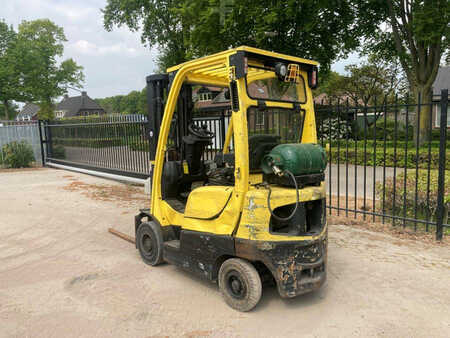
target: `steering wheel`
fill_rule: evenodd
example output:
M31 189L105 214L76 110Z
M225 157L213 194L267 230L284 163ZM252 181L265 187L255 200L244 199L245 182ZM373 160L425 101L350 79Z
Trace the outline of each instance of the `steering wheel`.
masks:
M188 129L191 134L200 138L210 139L214 138L215 135L216 134L206 129L206 125L200 126L193 124L195 123L191 123L188 125Z

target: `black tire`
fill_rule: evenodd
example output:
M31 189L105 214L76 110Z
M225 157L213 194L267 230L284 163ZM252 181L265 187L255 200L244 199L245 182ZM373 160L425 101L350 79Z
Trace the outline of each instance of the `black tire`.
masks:
M143 222L139 227L136 236L136 241L137 247L142 258L145 263L152 266L155 266L163 262L163 239L160 227L156 223L152 222Z
M232 308L242 312L246 312L251 310L259 303L262 293L262 285L260 277L256 269L252 264L245 260L237 258L232 258L225 261L221 266L219 272L219 288L226 303Z

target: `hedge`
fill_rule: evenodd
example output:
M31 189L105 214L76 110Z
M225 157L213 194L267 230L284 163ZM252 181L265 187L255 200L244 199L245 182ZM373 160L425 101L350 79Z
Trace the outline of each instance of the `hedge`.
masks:
M135 142L130 142L128 145L131 150L136 151L149 151L149 144L147 140L143 141Z
M393 178L386 179L385 186L385 210L395 215L403 216L403 206L406 205L406 217L410 218L414 218L416 209L415 200L416 171L408 171L406 177L406 190L404 184L404 173L397 175L395 185ZM431 216L431 220L435 221L435 215L437 207L438 171L434 170L430 171L429 200L428 204L427 191L428 170L419 170L417 182L418 183L417 194L417 213L418 219L426 219L426 216ZM444 202L447 212L450 205L450 172L446 171L445 182ZM377 183L376 188L377 197L382 201L383 195L383 183ZM394 206L394 189L395 191L395 209ZM382 207L380 202L380 208Z
M365 164L371 166L375 165L380 166L385 165L389 167L405 167L405 148L397 148L396 152L396 156L394 156L394 148L386 148L386 160L384 163L384 149L380 147L377 147L375 153L376 157L374 162L374 151L373 147L367 147L365 154L363 149L359 147L355 153L355 148L348 148L348 159L347 156L347 151L345 147L341 147L338 152L337 148L333 147L327 152L328 160L332 163L337 163L339 153L340 163L345 163L361 165ZM406 158L406 168L416 169L416 162L418 162L418 168L427 169L428 167L429 158L428 149L420 148L417 158L415 150L408 150ZM434 148L431 150L430 157L431 161L430 166L431 169L437 169L439 162L439 149ZM446 168L450 168L450 149L447 149L446 156Z
M416 149L416 144L412 141L407 142L403 140L386 140L386 143L382 140L377 140L369 139L364 142L364 140L355 141L351 140L348 140L348 145L350 149L351 147L355 148L355 142L358 148L363 149L365 142L367 148L373 148L376 142L376 148L382 148L385 146L388 148L392 148L397 147L397 149L401 148L405 148L406 143L408 149ZM328 140L324 140L324 143L328 143L333 147L337 147L338 143L341 148L347 146L347 142L344 138L339 141L335 140L328 142ZM431 148L440 148L440 142L435 140L431 141ZM429 143L426 143L420 147L419 146L419 150L424 150L422 149L428 150ZM447 149L450 149L450 142L447 142Z
M2 164L8 168L15 168L30 167L32 162L35 161L33 150L30 144L24 141L18 142L14 141L4 145L0 150L2 154Z
M55 145L69 146L74 147L82 147L99 148L116 146L120 146L126 144L126 139L117 137L117 138L76 138L54 138L52 139Z

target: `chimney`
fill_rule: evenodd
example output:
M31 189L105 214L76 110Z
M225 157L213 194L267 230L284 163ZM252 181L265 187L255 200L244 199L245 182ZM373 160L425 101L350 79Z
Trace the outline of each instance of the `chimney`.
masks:
M81 107L84 108L85 104L85 98L87 97L87 93L86 91L82 91L81 94Z

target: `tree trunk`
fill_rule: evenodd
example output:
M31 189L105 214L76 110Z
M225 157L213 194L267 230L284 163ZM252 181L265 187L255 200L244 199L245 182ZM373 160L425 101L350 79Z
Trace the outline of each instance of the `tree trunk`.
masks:
M3 102L5 113L5 119L8 120L9 120L9 113L8 104L8 100L4 100Z
M420 99L420 106L417 106L416 111L414 130L414 138L415 144L419 144L420 147L425 143L430 140L430 130L432 115L432 101L431 97L432 91L431 87L428 87L417 85L415 92L416 104L418 104Z

